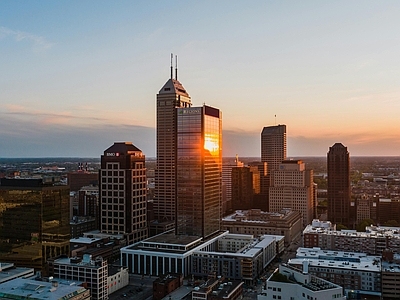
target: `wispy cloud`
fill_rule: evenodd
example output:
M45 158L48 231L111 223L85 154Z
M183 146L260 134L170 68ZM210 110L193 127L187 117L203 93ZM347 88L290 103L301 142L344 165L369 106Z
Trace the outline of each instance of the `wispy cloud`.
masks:
M50 42L44 37L40 36L30 33L17 30L13 30L2 26L0 26L0 39L2 38L9 37L13 38L16 42L27 41L31 42L35 48L46 49L50 48L55 44L51 42Z

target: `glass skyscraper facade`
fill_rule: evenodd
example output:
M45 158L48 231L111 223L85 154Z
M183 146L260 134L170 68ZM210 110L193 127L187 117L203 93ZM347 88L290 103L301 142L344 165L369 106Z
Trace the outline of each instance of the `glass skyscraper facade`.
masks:
M218 109L207 106L202 107L182 108L177 108L177 169L176 178L177 186L176 209L176 234L192 235L206 237L220 230L221 207L222 195L222 114Z
M70 223L69 206L69 188L66 186L58 186L50 184L44 184L42 179L8 179L2 178L0 188L0 261L12 262L19 266L35 268L37 270L43 269L47 259L64 254L69 256Z

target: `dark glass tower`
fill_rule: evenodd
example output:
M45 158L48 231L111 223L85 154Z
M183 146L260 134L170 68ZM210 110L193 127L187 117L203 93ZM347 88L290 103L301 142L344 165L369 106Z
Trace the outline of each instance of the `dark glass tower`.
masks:
M190 235L206 237L220 230L221 207L222 201L222 114L218 109L207 106L202 107L182 108L177 109L177 119L178 123L177 134L177 173L176 180L177 184L176 211L176 235Z
M118 142L106 149L101 157L100 184L100 228L103 233L125 235L128 245L148 237L146 212L146 180L145 157L142 151L129 142Z
M8 179L2 178L0 188L0 202L1 206L0 215L0 261L13 262L17 266L34 268L37 270L44 270L45 263L50 258L56 257L63 254L69 255L70 224L69 205L69 187L43 183L43 179Z
M171 77L161 89L157 95L157 125L156 129L157 155L157 165L155 173L155 186L154 209L155 220L164 221L175 221L176 184L176 173L177 155L176 151L177 147L177 108L186 108L191 107L191 98L181 83L177 79L177 70L174 79L172 72L172 64L171 67Z
M329 150L327 157L328 187L328 220L336 224L341 224L351 227L353 222L350 218L350 203L351 199L350 180L350 164L349 153L346 147L339 143L335 143Z

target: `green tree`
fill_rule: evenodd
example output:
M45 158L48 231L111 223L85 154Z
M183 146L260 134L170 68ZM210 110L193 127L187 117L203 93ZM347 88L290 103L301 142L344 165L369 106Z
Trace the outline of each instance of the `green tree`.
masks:
M356 230L359 232L365 232L366 226L368 226L373 225L374 221L370 219L366 219L364 220L357 225Z

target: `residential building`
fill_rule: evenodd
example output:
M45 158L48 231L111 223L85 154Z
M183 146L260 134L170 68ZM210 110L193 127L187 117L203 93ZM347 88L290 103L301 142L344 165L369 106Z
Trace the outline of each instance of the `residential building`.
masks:
M289 208L301 212L304 227L311 223L313 219L315 210L314 207L315 203L314 199L315 193L314 194L313 171L306 169L305 163L300 160L285 160L279 164L279 169L272 170L271 175L271 185L269 189L269 211L273 212L277 212L285 208Z
M139 149L130 142L115 142L112 146L105 150L101 158L100 183L100 209L101 213L100 228L101 232L108 234L122 235L126 238L128 245L148 237L148 233L146 211L146 178L145 157L141 150Z
M328 197L328 218L332 223L346 225L349 229L353 229L354 225L355 225L350 215L351 198L350 179L350 157L347 148L340 143L335 143L329 150L327 157L328 189L327 187Z
M69 251L70 225L69 204L69 190L67 186L56 185L53 183L44 184L42 179L12 179L2 178L0 188L0 203L2 207L2 212L0 217L0 260L14 263L17 267L24 267L33 268L36 270L43 270L48 259L63 254L68 255Z

